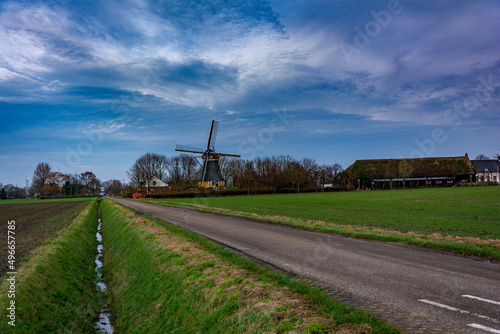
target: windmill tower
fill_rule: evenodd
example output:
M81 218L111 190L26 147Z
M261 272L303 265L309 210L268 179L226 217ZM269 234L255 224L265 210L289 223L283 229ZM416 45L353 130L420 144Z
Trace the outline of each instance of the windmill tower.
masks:
M196 159L203 159L203 165L196 160L202 167L202 173L200 181L198 184L201 187L218 187L225 186L225 181L222 176L219 164L219 158L225 156L236 157L240 157L240 155L236 154L223 153L215 152L215 143L218 127L218 121L212 120L211 126L206 149L192 147L181 145L177 145L175 151L197 154L203 154L200 156L195 156Z

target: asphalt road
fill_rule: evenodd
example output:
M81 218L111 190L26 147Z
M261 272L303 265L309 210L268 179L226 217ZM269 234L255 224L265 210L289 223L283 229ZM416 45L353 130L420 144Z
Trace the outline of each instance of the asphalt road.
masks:
M432 251L417 247L392 243L375 242L299 230L287 227L259 222L248 219L205 213L179 208L166 207L128 199L112 199L144 214L155 217L202 235L288 272L312 279L324 286L332 287L336 295L349 297L340 299L405 328L405 332L468 333L500 333L500 264Z

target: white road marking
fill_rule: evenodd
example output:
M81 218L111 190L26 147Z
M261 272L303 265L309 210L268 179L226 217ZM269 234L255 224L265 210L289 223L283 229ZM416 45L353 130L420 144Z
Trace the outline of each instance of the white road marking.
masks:
M496 323L500 323L500 321L496 319L486 316L478 314L472 314L475 316L479 318L491 321Z
M432 305L442 308L452 311L457 312L459 312L463 314L470 314L476 317L497 323L500 323L500 321L496 319L490 317L475 313L472 313L472 314L468 311L462 310L454 307L439 303L424 299L423 299L418 300L418 301Z
M489 303L493 304L500 305L500 302L495 301L478 297L477 296L467 295L462 295L462 297L474 299Z
M468 311L460 310L460 309L443 304L442 304L424 299L423 299L418 300L418 301L436 306L453 311L457 311L461 313L471 313Z
M468 324L467 326L483 330L487 332L500 334L500 330L495 329L478 324L472 323L473 324Z

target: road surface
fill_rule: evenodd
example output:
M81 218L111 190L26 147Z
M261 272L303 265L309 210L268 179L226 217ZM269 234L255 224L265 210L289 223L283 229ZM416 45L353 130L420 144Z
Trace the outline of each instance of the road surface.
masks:
M117 201L142 213L171 223L204 236L288 272L308 278L318 286L329 287L327 292L349 304L403 327L406 332L465 333L500 333L500 263L468 258L407 245L369 241L306 231L278 225L259 222L243 218L199 212L192 210L154 205L135 200L113 198Z

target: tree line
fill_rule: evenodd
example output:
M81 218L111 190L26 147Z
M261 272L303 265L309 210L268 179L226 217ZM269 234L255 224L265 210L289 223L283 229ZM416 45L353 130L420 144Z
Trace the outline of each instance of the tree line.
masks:
M280 188L294 187L299 191L304 187L317 187L333 185L339 185L342 181L339 176L343 169L339 163L318 165L314 159L306 158L298 160L286 155L280 155L249 160L228 158L221 158L219 162L222 174L228 186L250 190L252 188L266 188L276 190ZM27 189L10 184L0 185L0 199L33 197L38 196L53 196L96 195L102 187L106 193L114 195L121 195L127 185L119 180L113 179L106 181L101 181L91 170L78 174L66 174L53 170L47 162L41 162L35 168L31 186ZM142 187L153 177L157 177L175 187L182 189L188 189L196 186L201 177L201 167L191 155L183 154L171 157L154 153L148 153L139 157L127 173L133 187ZM481 154L476 156L475 160L490 160L488 156ZM500 159L500 153L493 155L493 159Z
M84 195L93 195L99 192L102 182L93 172L88 171L78 174L67 174L57 171L53 171L49 164L45 162L41 162L36 166L32 180L32 185L30 188L30 195L47 197L65 195L65 196Z
M342 166L337 163L330 165L326 164L320 165L312 158L304 158L300 160L295 159L288 155L282 155L263 158L259 157L249 160L230 158L220 158L219 167L228 187L238 187L250 191L251 188L264 188L276 190L280 188L294 188L299 192L302 187L316 187L335 184L338 176L343 170ZM127 173L132 185L138 188L144 187L152 177L157 177L171 186L183 189L189 189L196 186L201 177L202 169L201 163L197 163L193 156L185 154L171 157L155 153L146 153L137 159Z
M79 195L97 195L103 187L105 193L116 195L121 195L125 187L123 183L118 180L101 181L93 172L89 171L83 172L79 174L67 174L52 170L51 166L47 162L42 162L37 164L33 174L31 185L28 189L12 185L13 184L2 185L0 182L0 199L34 197L72 196Z

